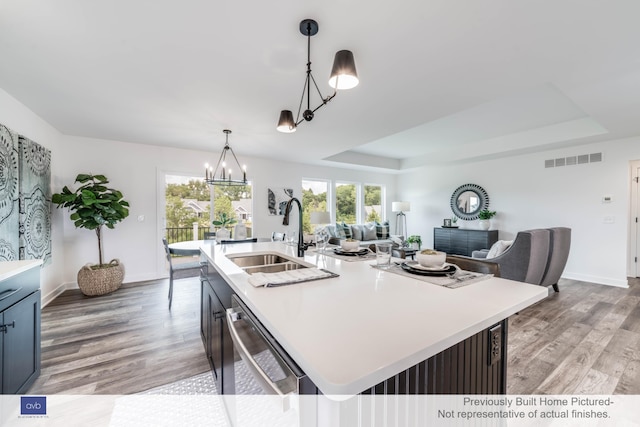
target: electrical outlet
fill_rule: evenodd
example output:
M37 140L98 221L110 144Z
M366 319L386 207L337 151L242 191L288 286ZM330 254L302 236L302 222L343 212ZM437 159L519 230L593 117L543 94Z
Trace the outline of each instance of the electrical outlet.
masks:
M604 216L603 221L603 223L607 224L611 224L615 223L615 216Z
M501 360L502 352L502 326L499 324L489 329L488 339L489 337L488 349L489 353L488 358L488 364L492 365L496 363Z

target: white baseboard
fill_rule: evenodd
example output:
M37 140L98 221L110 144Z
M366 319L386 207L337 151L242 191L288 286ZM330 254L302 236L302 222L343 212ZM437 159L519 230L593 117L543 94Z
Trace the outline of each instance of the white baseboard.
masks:
M576 280L593 283L624 288L628 288L628 283L627 279L615 279L607 277L602 277L569 272L562 275L562 278Z
M41 308L43 308L64 292L65 290L74 289L78 289L78 285L77 282L69 282L61 284L52 291L47 294L42 296L41 301ZM141 282L155 280L165 279L169 276L159 277L154 274L147 274L143 275L139 275L132 277L127 277L123 284L130 283Z
M72 289L74 286L77 287L77 284L70 284L72 283L65 284L61 284L52 291L47 294L42 296L41 301L41 308L43 308L51 302L66 290L68 289Z

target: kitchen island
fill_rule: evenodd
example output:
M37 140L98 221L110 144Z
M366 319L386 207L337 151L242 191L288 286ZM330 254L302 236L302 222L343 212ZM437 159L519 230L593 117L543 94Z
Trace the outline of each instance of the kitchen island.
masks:
M449 372L456 372L458 361L462 370L471 365L473 383L491 381L491 364L501 370L498 389L489 389L489 393L505 393L506 329L508 317L546 297L548 293L546 288L494 277L454 289L447 288L371 267L375 260L347 261L310 251L302 258L296 258L296 248L282 243L259 243L236 245L220 245L205 243L200 248L213 273L218 275L242 301L315 385L320 393L327 395L355 395L361 393L421 393L422 388L399 390L398 376L415 370L417 376L417 366L446 354L450 360L442 360L429 382L442 382ZM273 288L255 287L248 282L249 275L231 259L242 253L278 253L309 266L315 266L337 273L339 277ZM478 389L456 389L456 384L448 384L446 393L478 393ZM498 345L497 351L491 357L492 345ZM463 381L462 373L455 383ZM427 364L421 370L430 369ZM441 369L448 364L446 372Z

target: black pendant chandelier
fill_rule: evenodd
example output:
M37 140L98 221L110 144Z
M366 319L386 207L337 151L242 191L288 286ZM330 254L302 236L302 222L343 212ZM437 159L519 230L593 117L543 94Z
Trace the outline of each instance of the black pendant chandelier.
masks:
M306 78L295 122L291 110L282 110L280 114L277 130L281 132L288 133L295 132L296 128L303 120L310 121L312 120L316 111L327 103L336 96L338 90L350 89L356 86L359 82L357 75L353 53L348 50L341 50L336 53L329 81L329 85L334 89L334 93L325 98L320 91L312 74L311 68L310 51L310 40L318 31L318 25L316 21L311 19L305 19L300 24L300 32L307 37L307 43L308 49ZM322 102L312 110L311 106L311 86L314 86ZM305 94L307 99L306 108L303 112L302 110ZM302 111L302 119L300 117Z
M229 144L228 139L231 130L226 129L222 131L226 134L226 142L215 169L207 164L205 164L205 182L210 185L233 186L240 186L247 185L246 170L246 166L239 167L241 166L235 154ZM235 176L242 176L242 179L232 179L232 173L234 172L231 168L231 164L227 165L227 155L229 151L231 153L232 159L237 167L237 171L235 172Z

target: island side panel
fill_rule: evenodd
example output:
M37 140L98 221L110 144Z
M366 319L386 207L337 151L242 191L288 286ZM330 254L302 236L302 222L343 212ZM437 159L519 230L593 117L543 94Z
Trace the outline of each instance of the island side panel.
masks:
M366 395L448 394L506 394L507 327L509 320L504 318L501 322L470 337L457 344L362 392Z

